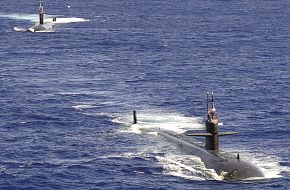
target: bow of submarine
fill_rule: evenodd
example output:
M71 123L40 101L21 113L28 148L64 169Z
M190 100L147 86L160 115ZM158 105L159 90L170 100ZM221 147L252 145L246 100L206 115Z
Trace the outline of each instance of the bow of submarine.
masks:
M166 140L174 143L185 153L194 155L200 157L206 168L215 170L215 172L225 180L245 180L255 178L260 178L264 177L263 172L256 166L252 163L237 157L237 156L221 150L204 150L204 146L201 142L194 139L183 134L177 134L177 133L165 130L158 130L158 134Z

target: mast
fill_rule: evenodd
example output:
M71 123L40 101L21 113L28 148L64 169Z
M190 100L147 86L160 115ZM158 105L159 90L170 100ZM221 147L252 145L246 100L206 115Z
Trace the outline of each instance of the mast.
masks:
M39 24L42 25L44 24L44 5L43 1L40 1L39 12Z
M137 119L136 112L137 111L133 110L133 124L137 124Z

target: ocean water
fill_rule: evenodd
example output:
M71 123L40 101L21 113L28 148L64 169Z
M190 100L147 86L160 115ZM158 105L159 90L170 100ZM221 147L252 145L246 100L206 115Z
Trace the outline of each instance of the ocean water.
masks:
M0 2L0 160L0 189L267 189L290 189L290 154L289 150L290 122L290 44L290 0L247 0L243 1L219 0L177 0L155 1L88 0L84 2L73 0L45 0L46 22L56 15L55 31L48 33L32 33L24 31L37 22L38 1L11 0ZM254 181L226 182L212 170L206 169L199 158L192 155L186 155L154 133L140 133L140 128L164 128L180 133L188 129L203 130L207 91L214 91L219 119L224 125L221 130L240 132L235 136L220 138L220 148L235 153L259 166L265 174L265 179ZM132 125L132 110L137 110L139 124Z

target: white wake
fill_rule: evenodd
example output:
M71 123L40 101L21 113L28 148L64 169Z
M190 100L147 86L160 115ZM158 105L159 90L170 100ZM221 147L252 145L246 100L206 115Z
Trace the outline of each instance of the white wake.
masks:
M113 122L125 125L126 126L130 126L129 128L125 128L120 131L123 132L131 132L140 133L140 129L152 129L152 131L156 131L159 129L164 129L173 131L178 133L182 133L188 130L200 130L204 129L204 127L201 123L201 118L197 117L193 117L185 116L181 114L177 113L168 113L160 111L152 110L145 110L141 111L137 111L137 116L138 124L132 125L133 120L133 116L129 114L125 115L126 116L118 117L113 119Z

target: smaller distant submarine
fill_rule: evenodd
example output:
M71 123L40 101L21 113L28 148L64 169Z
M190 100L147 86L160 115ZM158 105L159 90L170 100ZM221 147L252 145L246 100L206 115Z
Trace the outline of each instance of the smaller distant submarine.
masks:
M44 2L42 1L40 1L39 12L39 24L37 24L34 26L28 29L28 31L35 32L48 32L53 31L53 23L44 23ZM53 20L54 23L56 21L56 17L54 17Z
M263 173L257 166L252 163L241 158L239 154L235 155L221 150L219 148L219 142L218 138L221 136L236 134L238 132L219 132L218 123L218 118L216 114L216 110L214 102L214 97L213 93L207 93L207 115L206 122L205 133L192 133L192 131L187 131L183 134L179 134L168 130L160 129L158 131L158 135L170 142L175 143L177 147L187 154L194 155L200 157L206 168L215 170L215 172L225 180L231 181L236 180L241 180L260 179L264 177ZM206 138L205 144L191 137L194 136L201 136ZM136 111L133 111L133 123L136 124L137 120ZM209 95L211 95L211 106L209 106ZM142 130L145 132L145 129Z

